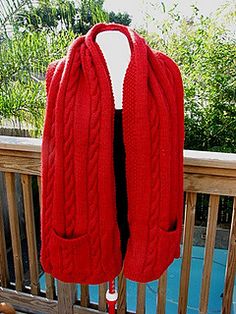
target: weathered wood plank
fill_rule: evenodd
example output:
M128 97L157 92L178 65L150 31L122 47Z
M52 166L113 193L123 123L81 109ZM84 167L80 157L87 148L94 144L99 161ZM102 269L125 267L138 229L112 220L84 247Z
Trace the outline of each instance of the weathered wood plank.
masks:
M95 309L86 308L76 305L74 305L73 310L74 310L74 314L91 314L89 313L94 314L104 314L104 312L99 311Z
M157 314L165 314L166 310L166 296L167 278L167 269L161 276L158 281L158 288L157 305Z
M58 305L57 301L50 300L46 298L40 296L36 296L26 293L0 287L0 296L1 302L8 302L17 310L24 312L31 312L35 314L40 314L51 313L55 314L58 313Z
M0 149L11 150L15 150L29 152L40 152L41 150L42 139L36 138L19 137L9 136L0 136Z
M16 150L14 150L0 149L0 158L2 158L2 156L6 156L10 157L15 156L17 158L21 158L36 159L40 159L40 152L35 152L19 150L16 147ZM0 139L1 141L1 136Z
M230 233L228 249L228 254L226 268L225 279L223 296L222 307L222 314L232 313L231 312L232 301L233 293L234 283L236 272L236 197L234 197L233 210L232 216Z
M41 181L41 176L37 176L37 183L38 189L39 199L40 211L42 208L42 196Z
M51 274L45 273L46 292L46 297L50 299L55 299L56 292L55 289L55 281Z
M2 201L0 197L0 286L4 287L8 287L7 286L9 282L9 274L7 260L7 254L6 247L5 234L4 227L2 205Z
M81 284L81 300L80 305L84 307L88 307L90 302L89 293L89 286L87 285Z
M10 173L5 173L5 178L7 195L9 214L9 218L11 233L12 244L14 264L16 284L16 289L17 291L21 291L23 287L23 269L22 256L20 234L19 223L19 219L16 204L15 193L15 189L14 174Z
M202 193L210 194L219 195L233 196L236 195L236 181L235 177L222 177L205 175L197 174L191 174L185 173L184 176L184 190L189 192Z
M207 313L208 302L210 286L211 273L212 269L212 265L214 250L216 231L218 214L219 202L219 195L210 195L208 215L207 224L206 239L205 248L204 263L202 277L202 282L200 300L200 313Z
M185 173L194 174L198 174L214 176L222 177L231 177L235 178L236 176L236 169L221 168L207 167L199 166L185 165L184 167L184 171Z
M207 174L203 166L200 170L198 167L198 173L190 173L185 170L184 181L184 187L185 191L188 191L200 193L209 193L209 194L234 196L236 193L236 170L218 169L219 175L209 173ZM14 152L12 156L2 155L0 150L0 171L26 174L35 175L40 175L41 166L40 155L38 155L38 158L17 157ZM225 172L225 171L227 171L227 176Z
M35 295L39 295L39 277L38 258L37 251L36 236L34 216L33 199L32 192L31 177L28 175L21 175L21 179L23 194L24 204L25 216L26 232L28 249L29 263L30 272L31 288L31 293Z
M55 287L55 281L51 274L45 273L46 292L46 297L50 299L54 299L56 294ZM41 177L39 176L37 176L37 181L39 196L39 200L40 210L42 207L41 190Z
M24 312L31 312L35 314L55 314L59 313L58 310L58 303L56 300L52 300L42 297L38 296L34 296L23 292L18 292L14 290L3 288L0 287L0 294L2 302L9 302L17 310ZM103 314L105 313L94 309L84 308L75 304L73 307L73 314ZM63 314L67 314L69 312L63 312Z
M14 156L18 158L23 158L23 160L18 159L22 165L16 172L27 173L27 168L24 167L27 166L24 158L29 159L38 159L38 161L35 160L29 168L30 174L40 175L40 165L39 163L40 159L42 139L32 138L19 137L7 136L0 136L0 169L5 172L7 168L9 172L14 170ZM225 153L217 152L208 152L192 150L184 150L184 164L186 173L204 173L210 175L222 175L222 170L224 171L229 170L229 172L225 172L227 176L236 177L236 154ZM5 161L6 165L2 161L3 156L9 156ZM11 160L11 156L13 157ZM7 163L7 159L9 160ZM17 165L15 162L15 166Z
M215 152L204 151L190 150L184 150L184 164L194 166L206 167L225 168L236 169L236 158L235 154L231 153ZM42 138L28 138L24 137L4 136L0 136L0 150L15 150L29 152L34 152L41 153Z
M145 312L145 307L146 291L146 284L142 283L138 283L137 286L138 284L137 291L137 299L136 314L144 314Z
M61 282L63 281L58 280L58 313L61 314L72 314L74 313L73 308L74 303L75 305L77 294L77 288L76 284L67 283Z
M0 171L7 172L18 173L34 175L40 175L40 155L38 155L38 158L32 158L32 156L24 157L18 156L17 157L16 152L11 152L14 154L10 155L2 155L0 152Z
M187 165L205 167L226 168L232 169L236 169L236 154L232 153L214 152L205 151L189 150L184 150L184 164Z
M105 313L106 309L106 295L107 287L107 283L104 283L99 285L99 301L98 308L100 311L104 311Z
M227 176L225 168L218 171L220 175L214 175L210 173L204 173L206 169L202 168L196 173L190 173L185 171L184 180L184 187L185 191L189 191L199 193L207 193L209 194L233 196L236 194L236 170L227 170ZM0 155L0 171L6 172L19 173L33 175L40 175L40 168L41 166L40 155L36 158L17 157L14 155L8 156Z
M196 193L187 192L186 197L185 216L183 238L184 239L183 244L183 255L181 269L181 275L179 293L178 314L186 314L188 294L189 281L191 262L192 249L193 235L195 220L195 215L197 195Z
M76 305L74 305L73 310L74 310L74 314L104 314L104 312L99 311L95 309L86 308Z
M126 278L124 276L123 271L123 267L122 270L119 275L118 278L118 292L117 309L117 313L120 314L125 314L126 312L127 305L126 302Z

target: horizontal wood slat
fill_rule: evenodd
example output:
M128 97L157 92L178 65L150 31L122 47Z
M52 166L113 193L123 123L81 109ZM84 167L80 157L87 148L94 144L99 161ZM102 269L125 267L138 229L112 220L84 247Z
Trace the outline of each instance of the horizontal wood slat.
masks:
M0 171L6 172L19 173L33 175L40 175L40 166L41 164L40 159L40 155L38 154L37 158L32 158L31 154L30 153L28 157L20 156L16 156L15 152L11 152L14 154L10 155L2 155L0 152Z
M32 312L35 314L58 314L59 303L57 301L38 296L34 296L23 292L18 292L14 290L9 289L0 287L1 302L9 302L15 309L26 313L28 312ZM73 305L73 314L103 314L105 313L94 309L86 308L77 305ZM67 314L67 312L62 313Z
M0 136L0 150L10 150L27 152L35 152L39 153L41 150L42 139L36 138L23 137L9 136Z
M7 171L31 174L40 175L40 160L42 139L7 136L0 136L0 171ZM184 150L184 159L185 173L198 173L211 175L236 177L236 154L209 152L189 150ZM26 161L30 161L29 165ZM223 169L224 173L221 173Z
M34 296L30 294L0 287L0 296L1 302L7 302L11 304L16 310L21 311L27 313L27 312L31 312L37 314L54 313L54 314L58 313L58 305L57 301L50 300L46 298L38 296Z
M206 151L188 150L184 150L184 155L185 165L189 165L199 167L197 166L204 167L232 169L236 169L236 154L232 153L216 152Z
M187 165L185 164L184 168L184 172L188 174L198 174L212 176L216 176L220 179L222 177L227 177L236 178L236 169L221 168L207 167L199 166L195 166Z
M214 152L205 151L189 150L184 150L183 155L184 153L184 161L185 165L189 165L193 166L221 168L236 169L236 155L232 153ZM41 138L13 137L15 136L0 136L0 150L7 150L22 151L26 153L34 152L39 153L41 152L42 140Z
M185 173L184 176L184 190L190 192L201 193L219 195L234 196L236 193L236 178L234 177L222 177L206 175L195 174L191 174Z

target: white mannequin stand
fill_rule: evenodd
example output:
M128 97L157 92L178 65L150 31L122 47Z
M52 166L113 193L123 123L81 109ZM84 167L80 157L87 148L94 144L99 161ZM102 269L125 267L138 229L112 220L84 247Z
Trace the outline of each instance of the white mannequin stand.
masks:
M103 31L98 33L95 39L102 51L106 61L108 70L110 74L112 83L112 87L116 109L122 109L123 99L122 101L123 91L123 83L125 75L130 59L131 52L129 42L126 36L122 32L118 31Z
M125 75L129 62L131 53L130 48L129 42L126 36L122 33L118 31L103 31L98 33L95 39L101 49L103 54L106 61L107 67L110 74L113 94L114 95L115 109L122 109L123 101L123 83ZM106 293L106 298L107 302L116 302L118 298L118 294L115 288L111 289L113 290L112 292L109 287ZM115 285L113 280L113 282L113 288Z

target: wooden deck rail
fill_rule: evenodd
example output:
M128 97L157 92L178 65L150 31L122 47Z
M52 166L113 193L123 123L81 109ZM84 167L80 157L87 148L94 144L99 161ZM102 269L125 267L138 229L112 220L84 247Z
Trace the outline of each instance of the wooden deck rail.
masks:
M58 280L57 295L55 280L50 274L46 274L46 292L40 290L39 277L39 266L37 246L31 181L33 176L37 176L38 191L41 192L40 178L41 139L0 136L0 171L4 174L7 198L13 258L15 277L15 283L9 282L9 266L7 262L7 255L5 233L2 212L2 206L0 198L0 301L9 302L19 310L32 313L102 313L106 312L105 293L107 287L106 283L99 285L98 305L90 303L89 286L81 285L81 295L77 301L77 285L64 283ZM182 259L179 291L178 314L187 313L187 306L190 274L197 194L202 193L210 195L209 199L208 214L204 253L204 259L200 296L199 313L207 313L210 284L218 216L219 200L221 195L234 197L229 237L222 306L222 314L230 314L236 269L236 154L184 150L184 188L186 193L182 243ZM15 177L16 173L20 175L23 195L24 211L31 286L24 286L23 281L23 271L22 254L18 215L16 203ZM157 282L158 286L156 313L164 314L166 309L167 269ZM126 280L121 272L118 279L119 298L117 308L117 314L127 313L126 286ZM145 313L146 284L137 283L137 300L136 313Z

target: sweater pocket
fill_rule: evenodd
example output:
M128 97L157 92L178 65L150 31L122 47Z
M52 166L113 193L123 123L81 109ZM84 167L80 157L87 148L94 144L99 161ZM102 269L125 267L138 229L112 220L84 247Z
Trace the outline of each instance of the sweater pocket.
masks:
M159 226L158 230L159 234L158 251L158 259L160 262L160 267L159 271L163 272L172 262L177 256L176 254L179 250L180 245L179 238L179 228L176 220L176 222L175 227L172 229L167 231Z
M50 254L50 258L52 266L52 275L56 278L62 281L67 282L73 283L80 282L85 282L90 273L91 269L90 264L90 252L89 250L90 246L88 233L75 238L65 238L58 235L54 229L51 229L50 241L49 242Z

